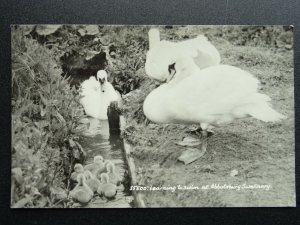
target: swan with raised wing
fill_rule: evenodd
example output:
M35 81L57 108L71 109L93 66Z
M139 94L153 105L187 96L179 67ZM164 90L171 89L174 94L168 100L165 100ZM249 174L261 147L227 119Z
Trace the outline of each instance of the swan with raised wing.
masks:
M220 55L218 51L214 45L203 35L199 35L195 38L178 42L173 42L165 40L160 40L160 34L158 29L153 28L148 31L149 41L149 50L146 56L145 70L147 75L153 78L161 80L164 76L168 80L172 79L172 77L168 76L170 68L174 67L174 65L179 58L192 57L196 65L201 69L220 64Z

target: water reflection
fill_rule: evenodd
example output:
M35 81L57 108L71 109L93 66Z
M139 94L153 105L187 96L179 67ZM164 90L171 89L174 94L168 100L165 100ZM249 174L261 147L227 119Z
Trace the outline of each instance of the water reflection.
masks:
M86 131L82 135L80 143L86 151L88 155L86 164L92 161L95 155L102 155L106 159L112 160L116 163L123 167L125 166L124 159L123 149L123 145L122 141L117 133L110 133L109 127L108 120L100 120L93 118L89 118L89 125Z

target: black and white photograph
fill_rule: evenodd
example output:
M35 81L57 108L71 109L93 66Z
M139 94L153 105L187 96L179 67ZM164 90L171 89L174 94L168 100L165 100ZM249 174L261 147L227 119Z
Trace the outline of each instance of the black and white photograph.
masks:
M11 25L11 208L134 208L199 207L296 207L295 176L294 43L292 25L165 25L41 24L19 25Z

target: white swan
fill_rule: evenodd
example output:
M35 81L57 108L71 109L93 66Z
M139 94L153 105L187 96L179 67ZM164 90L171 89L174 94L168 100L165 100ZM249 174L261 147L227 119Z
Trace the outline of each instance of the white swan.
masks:
M87 185L94 193L98 191L97 190L100 184L100 181L88 170L84 171L84 174L86 179L86 183Z
M77 179L78 183L72 191L70 191L70 195L74 201L76 201L80 203L81 204L87 204L91 200L93 196L93 192L88 186L86 183L86 179L84 174L79 174Z
M114 184L110 183L109 176L108 177L107 173L103 173L100 175L101 179L101 184L99 186L97 191L99 195L104 196L108 199L110 199L115 198L115 197L117 193L117 186Z
M179 58L188 57L192 57L195 61L196 65L201 69L208 68L206 67L217 65L220 63L220 55L217 49L208 40L204 35L200 35L196 38L183 41L179 42L172 42L164 40L160 41L159 31L156 29L150 29L148 34L149 38L149 50L146 57L145 70L147 75L153 78L160 79L164 77L168 80L171 78L165 75L169 75L169 66L175 63Z
M103 70L99 70L97 73L97 79L93 76L92 76L81 84L81 95L82 97L80 101L83 106L85 111L87 115L98 119L105 120L107 119L107 109L111 102L119 100L119 96L116 92L112 85L107 80L107 73Z
M72 179L70 180L77 182L77 179L78 175L83 173L84 172L84 168L83 168L82 164L78 163L76 163L74 167L74 172L72 173L70 178Z
M212 125L220 125L232 122L236 119L251 116L257 119L267 122L275 121L285 118L269 106L270 99L267 95L258 93L258 87L259 81L249 73L233 66L225 65L219 65L210 67L200 70L195 64L192 58L185 58L181 60L178 60L175 66L177 73L176 77L169 82L162 85L151 92L146 98L144 102L143 108L145 116L150 120L157 123L199 124L202 130L202 142L201 151L197 151L187 158L181 157L182 161L187 162L191 162L202 156L206 150L207 142L208 132ZM165 80L165 77L160 77L161 82Z

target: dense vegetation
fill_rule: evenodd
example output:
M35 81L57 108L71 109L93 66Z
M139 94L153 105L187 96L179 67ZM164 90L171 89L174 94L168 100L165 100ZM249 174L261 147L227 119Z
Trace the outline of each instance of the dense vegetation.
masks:
M70 147L70 143L74 143L75 134L79 121L83 116L83 111L79 104L79 96L75 87L71 88L68 79L62 76L62 70L55 58L59 53L53 49L53 51L40 44L35 40L25 37L22 29L15 27L12 31L12 196L11 201L12 207L51 207L55 205L59 199L63 204L67 194L63 190L67 188L66 178L72 165L72 160L77 157L74 153L75 149Z
M141 42L141 38L129 29L124 33L122 28L118 27L78 26L63 26L58 25L44 26L12 26L12 173L11 207L68 207L67 195L69 190L68 178L75 161L82 161L85 155L84 151L76 140L79 129L80 120L84 117L83 110L79 102L79 95L78 84L83 80L96 73L100 69L106 69L111 75L110 80L120 93L126 94L139 86L139 77L134 72L143 66L145 57L137 58L136 54L143 55L140 52L147 48L146 42ZM138 38L130 38L134 34Z

